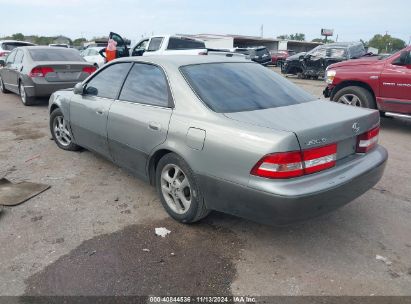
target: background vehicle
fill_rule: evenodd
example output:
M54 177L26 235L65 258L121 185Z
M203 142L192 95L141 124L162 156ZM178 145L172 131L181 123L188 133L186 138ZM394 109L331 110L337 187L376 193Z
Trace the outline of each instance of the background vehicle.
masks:
M69 45L65 44L49 44L49 47L56 47L69 48Z
M214 49L207 49L203 41L178 35L158 35L141 40L129 51L124 51L127 47L122 37L115 33L110 33L110 38L114 39L117 43L117 58L131 56L142 56L165 55L218 55L231 57L234 56L244 57L241 55L233 53L226 50Z
M359 42L340 42L336 43L332 43L318 46L312 50L306 53L301 57L294 57L289 59L301 62L293 62L294 69L302 71L295 73L302 78L311 78L316 79L324 76L325 71L328 66L334 63L351 59L355 59L363 57L366 53L363 43Z
M288 57L296 54L295 51L289 50L281 50L283 51L278 51L270 52L271 56L272 64L276 66L282 66L283 63Z
M3 68L0 69L0 89L2 93L6 93L10 91L20 95L23 105L32 105L34 101L35 97L48 96L60 89L64 89L72 87L78 82L83 80L97 69L91 63L87 63L80 55L78 51L73 49L44 47L38 46L30 46L28 47L19 47L13 50L7 57Z
M271 70L244 59L219 56L152 56L148 57L128 57L110 62L72 90L57 91L50 99L50 130L57 145L64 150L76 150L80 146L99 153L138 176L156 186L164 208L174 219L186 223L195 222L207 215L210 210L216 210L268 223L287 223L312 217L342 206L371 188L383 175L387 152L383 147L377 145L379 122L379 112L350 107L318 100Z
M81 52L81 54L86 61L91 63L98 68L104 65L105 63L105 59L99 52L100 50L106 48L104 47L89 47L87 48Z
M36 45L28 42L12 40L0 40L0 60L5 60L5 59L9 53L17 47L22 46L32 46Z
M324 95L334 101L356 106L374 109L378 109L382 112L391 112L399 114L411 115L411 45L405 49L389 57L372 57L354 61L352 60L334 64L328 67L326 74L326 80L328 85L324 91Z
M253 61L263 65L266 65L271 64L271 56L267 48L263 46L259 46L261 47L240 48L238 48L234 49L234 52L244 54L245 56Z
M290 56L285 60L281 66L281 71L283 74L302 75L302 71L301 60L307 52L301 52L294 55Z

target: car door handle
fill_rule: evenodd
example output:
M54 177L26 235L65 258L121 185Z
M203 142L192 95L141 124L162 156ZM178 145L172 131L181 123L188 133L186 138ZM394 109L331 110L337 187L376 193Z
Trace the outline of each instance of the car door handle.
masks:
M100 109L97 109L96 112L97 114L102 115L104 114L104 110Z
M153 130L157 131L161 129L161 124L157 122L149 122L149 128Z

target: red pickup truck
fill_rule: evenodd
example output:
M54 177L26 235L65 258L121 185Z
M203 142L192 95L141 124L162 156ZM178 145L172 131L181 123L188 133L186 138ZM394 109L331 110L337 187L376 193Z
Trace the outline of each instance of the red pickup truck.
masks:
M402 116L411 116L411 46L410 46L388 57L384 58L376 56L353 60L345 61L330 65L327 69L325 79L328 85L323 93L325 97L329 97L333 101L356 106L378 109L383 114Z

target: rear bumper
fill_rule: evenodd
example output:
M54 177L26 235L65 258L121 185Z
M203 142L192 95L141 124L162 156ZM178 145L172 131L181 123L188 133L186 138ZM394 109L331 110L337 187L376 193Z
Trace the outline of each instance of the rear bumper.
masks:
M59 90L71 88L73 88L77 82L67 82L45 83L37 83L31 82L33 83L27 84L25 82L25 87L27 96L34 97L40 97L49 96L53 93Z
M327 170L322 173L313 174L307 178L284 181L278 191L274 191L275 182L262 178L264 185L260 185L264 190L249 187L209 177L201 176L200 179L207 207L211 209L231 214L266 224L283 225L315 217L329 212L343 206L364 193L372 187L379 181L383 174L388 156L387 151L379 145L376 149L363 157L364 161L357 164L344 166L333 172L333 170Z

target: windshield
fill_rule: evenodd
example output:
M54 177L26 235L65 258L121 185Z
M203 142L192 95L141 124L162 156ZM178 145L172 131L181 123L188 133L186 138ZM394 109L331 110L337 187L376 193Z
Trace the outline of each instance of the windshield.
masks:
M315 98L306 92L274 72L258 64L252 63L211 63L209 64L202 64L185 66L180 68L182 72L195 92L206 105L215 112L224 113L248 111L286 106L315 100ZM211 75L219 75L217 78Z
M54 48L46 49L43 48L39 49L30 49L29 52L31 56L34 61L85 61L77 50L62 48Z

